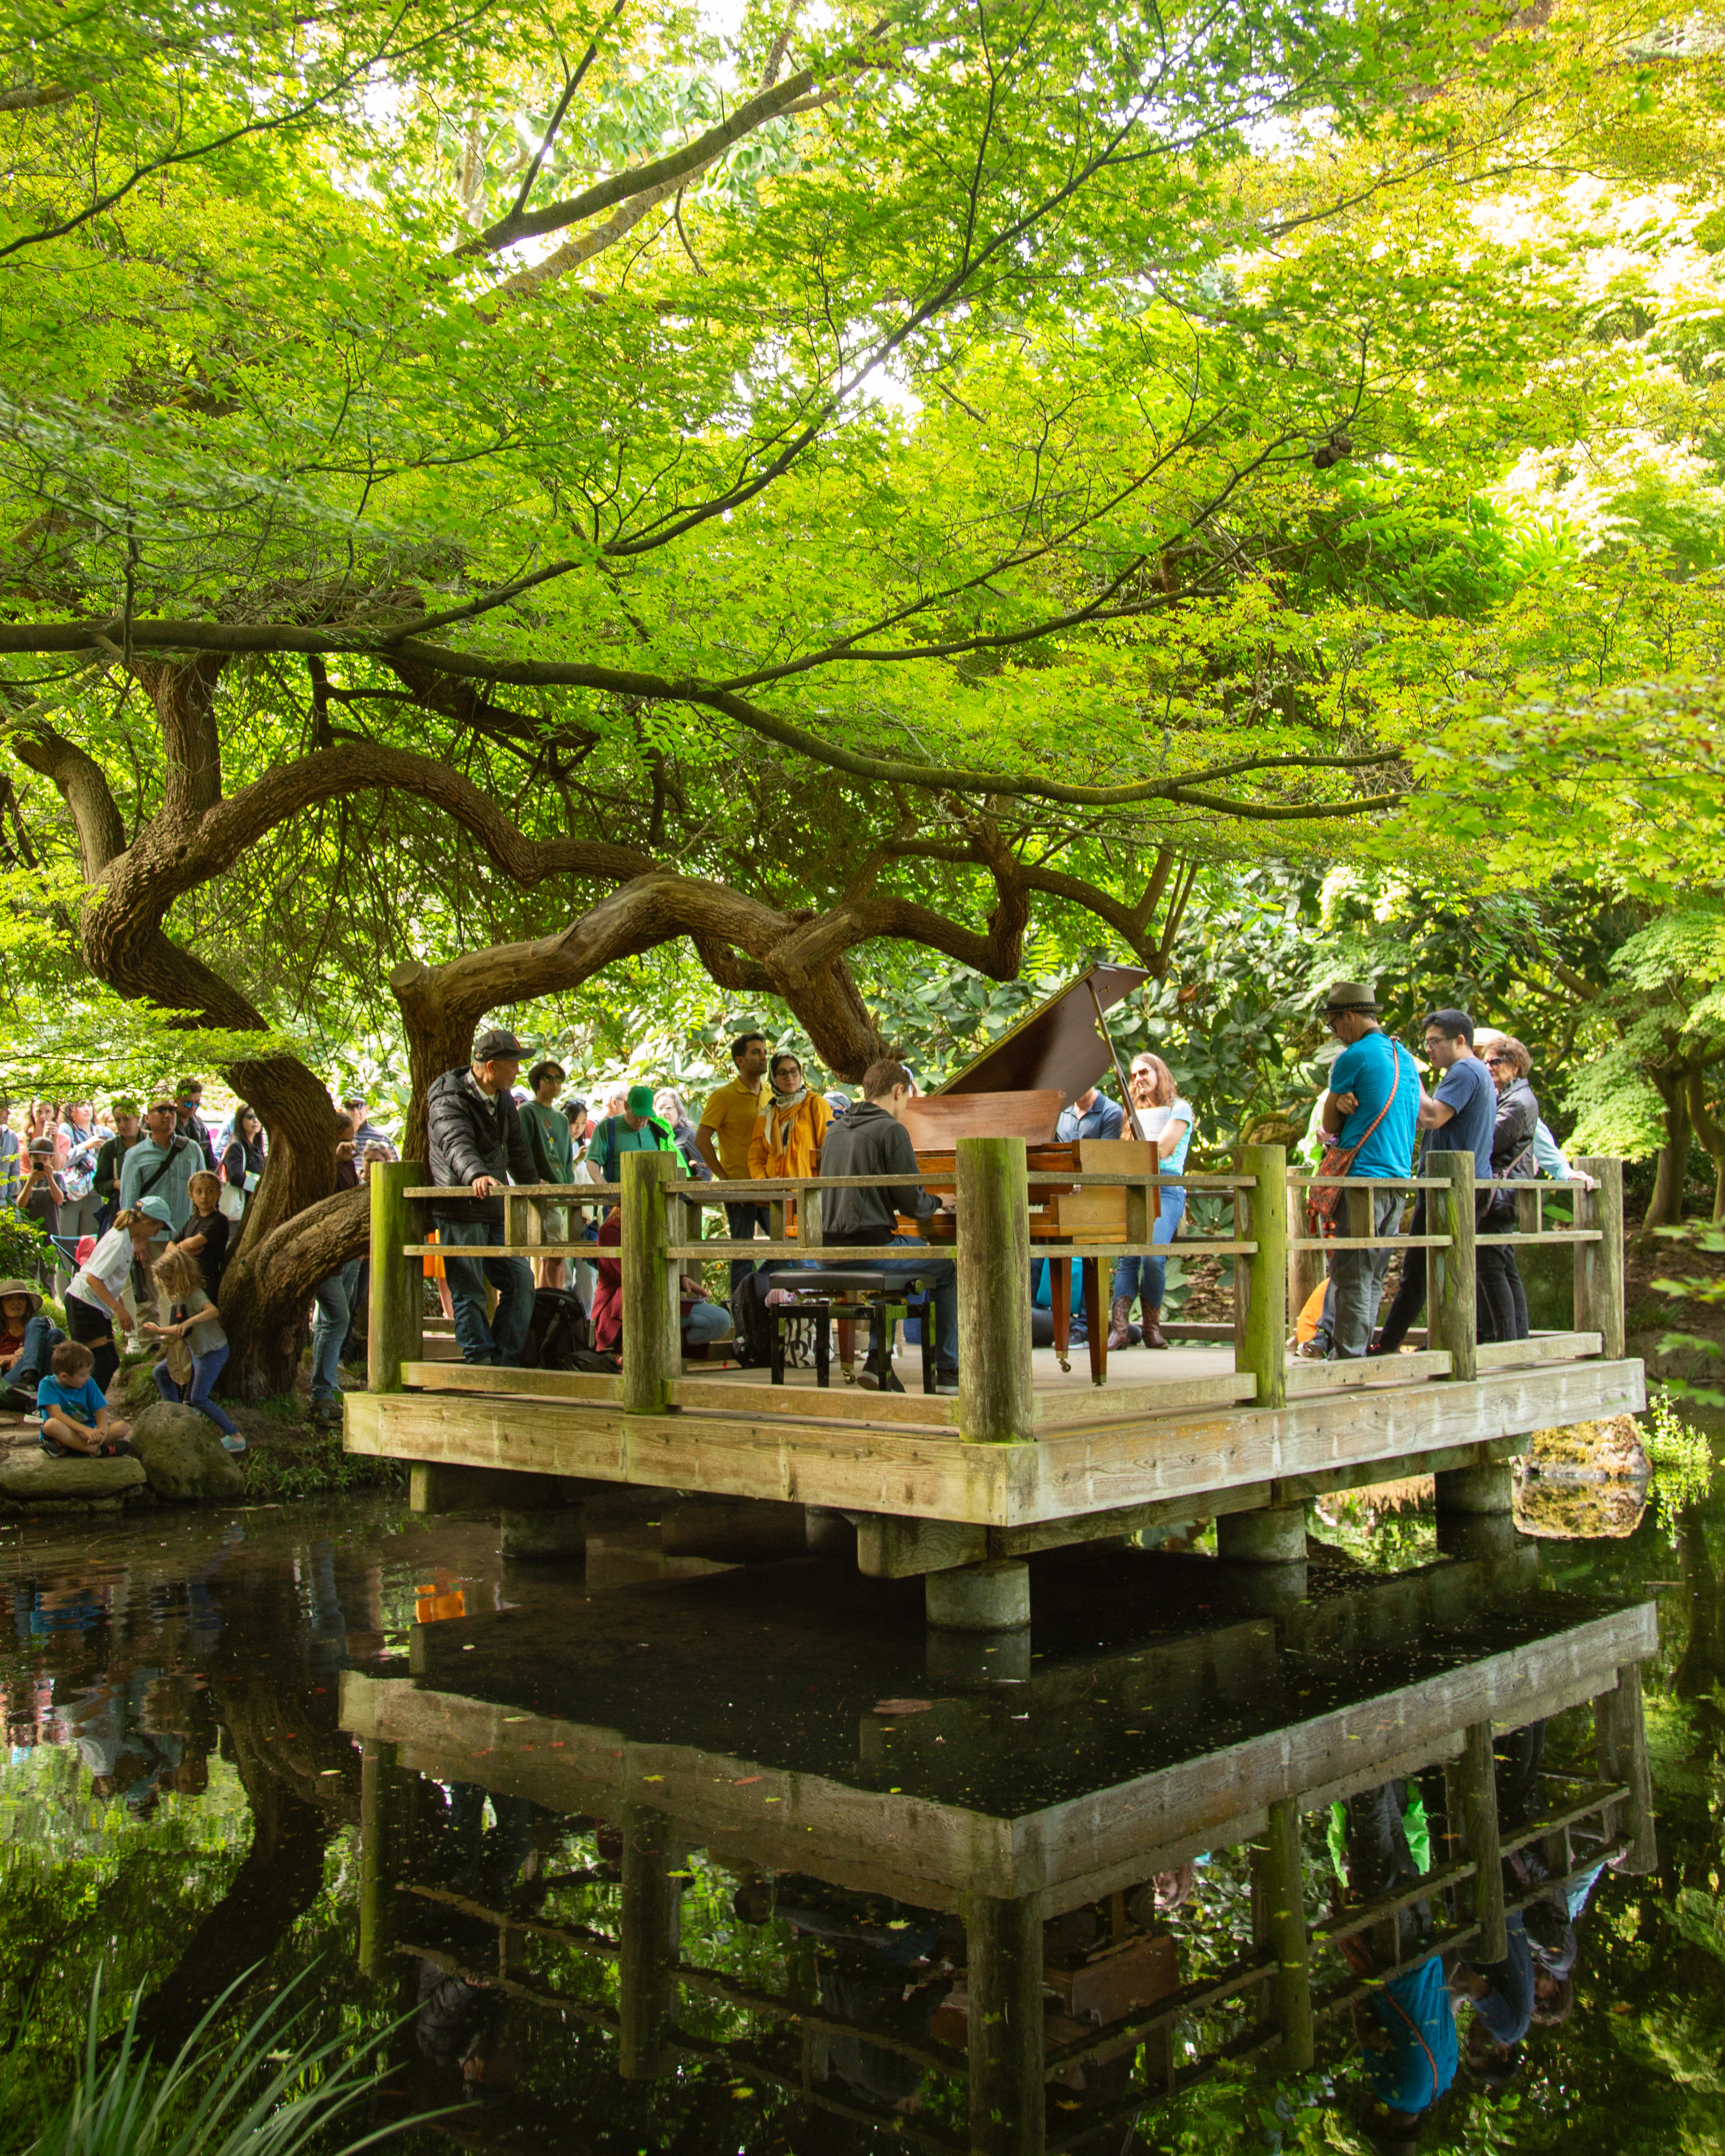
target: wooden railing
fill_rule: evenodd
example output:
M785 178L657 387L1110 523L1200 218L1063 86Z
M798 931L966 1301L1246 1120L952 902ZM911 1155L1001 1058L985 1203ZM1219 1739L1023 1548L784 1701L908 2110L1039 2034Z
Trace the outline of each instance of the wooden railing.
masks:
M1589 1161L1599 1189L1572 1185L1577 1224L1563 1230L1543 1226L1540 1186L1514 1183L1518 1226L1502 1234L1477 1230L1472 1155L1435 1154L1424 1178L1345 1179L1344 1214L1334 1236L1304 1234L1304 1195L1324 1178L1289 1175L1285 1150L1274 1145L1243 1147L1237 1173L1174 1177L1161 1173L1036 1173L1037 1186L1120 1190L1124 1199L1122 1240L1031 1239L1030 1178L1023 1140L970 1137L957 1142L956 1173L733 1181L692 1179L675 1152L627 1153L619 1184L521 1185L504 1190L505 1235L490 1255L595 1257L590 1240L547 1240L547 1209L590 1216L621 1206L624 1409L658 1414L682 1373L676 1282L683 1268L716 1259L788 1263L830 1253L841 1263L858 1265L921 1255L905 1245L829 1245L824 1234L828 1192L957 1182L956 1240L927 1251L955 1262L958 1290L961 1435L977 1441L1019 1441L1033 1435L1029 1270L1036 1258L1092 1268L1090 1286L1101 1306L1099 1267L1125 1256L1232 1258L1235 1268L1235 1370L1252 1378L1258 1405L1279 1408L1288 1397L1289 1256L1349 1249L1425 1250L1430 1254L1427 1356L1398 1376L1473 1379L1481 1366L1475 1315L1476 1260L1480 1245L1568 1243L1575 1247L1577 1334L1597 1334L1606 1356L1621 1356L1624 1340L1620 1164ZM423 1357L423 1259L461 1257L465 1247L427 1240L439 1200L470 1199L470 1191L428 1187L423 1165L386 1163L370 1170L372 1224L369 1382L374 1393L401 1390L403 1368ZM1230 1202L1233 1232L1153 1240L1163 1189L1172 1187ZM701 1235L701 1210L742 1202L773 1207L773 1233L747 1240ZM1425 1194L1430 1233L1374 1232L1372 1200L1382 1190ZM1512 1344L1484 1351L1487 1366L1529 1358ZM796 1202L796 1235L785 1232L784 1204ZM1309 1390L1316 1368L1298 1373L1297 1389Z

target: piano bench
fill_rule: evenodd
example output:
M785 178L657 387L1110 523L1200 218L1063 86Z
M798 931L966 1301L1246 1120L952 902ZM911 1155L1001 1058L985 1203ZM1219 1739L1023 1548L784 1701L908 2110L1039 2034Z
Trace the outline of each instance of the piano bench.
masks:
M836 1317L842 1325L872 1320L872 1337L888 1353L896 1322L908 1316L907 1291L915 1291L923 1285L919 1276L899 1273L891 1276L862 1268L807 1268L777 1276L774 1285L797 1296L796 1302L768 1301L766 1307L772 1335L770 1382L776 1386L785 1383L784 1322L811 1317L815 1324L814 1363L817 1386L824 1389L830 1385L831 1321ZM922 1391L929 1395L936 1391L932 1312L925 1302L922 1328Z

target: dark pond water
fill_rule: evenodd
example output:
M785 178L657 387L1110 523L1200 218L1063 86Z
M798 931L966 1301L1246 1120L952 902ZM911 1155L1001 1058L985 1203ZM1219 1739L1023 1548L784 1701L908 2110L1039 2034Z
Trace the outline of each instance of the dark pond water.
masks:
M230 2018L308 1970L319 2027L356 2046L382 2034L381 2116L446 2108L393 2145L612 2151L1360 2148L1384 2134L1360 2040L1378 2010L1322 2010L1359 1979L1321 1928L1345 1918L1385 1782L1445 1862L1467 1724L1539 1725L1543 1753L1502 1739L1497 1783L1502 1834L1577 1803L1598 1778L1592 1697L1639 1655L1657 1813L1657 1867L1577 1881L1570 2010L1498 2058L1468 2051L1476 2012L1461 2010L1462 2069L1421 2132L1422 2148L1697 2150L1725 2147L1725 1910L1719 1896L1725 1627L1719 1501L1649 1509L1632 1534L1594 1541L1436 1534L1417 1513L1344 1519L1303 1589L1193 1553L1103 1550L1037 1561L1034 1635L993 1645L925 1633L919 1584L864 1582L842 1550L811 1552L801 1511L595 1491L585 1564L504 1562L490 1518L419 1519L385 1502L150 1515L120 1527L27 1526L0 1553L13 1623L4 1652L4 2009L22 2061L12 2143L64 2080L101 1970L105 2031L137 1990L143 2030L171 2049L237 1979ZM1278 2072L1274 1989L1240 1976L1276 1902L1272 1799L1297 1792L1317 2032L1310 2069ZM1536 1839L1508 1883L1523 1895L1625 1837L1625 1806ZM1364 1935L1379 1977L1466 1913L1465 1886ZM1553 1889L1535 1920L1544 1966L1568 1965Z

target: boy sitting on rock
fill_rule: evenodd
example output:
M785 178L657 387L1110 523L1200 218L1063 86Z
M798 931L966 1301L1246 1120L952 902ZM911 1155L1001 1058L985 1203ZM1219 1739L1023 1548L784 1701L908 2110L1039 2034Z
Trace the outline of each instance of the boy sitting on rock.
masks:
M91 1377L95 1358L90 1348L79 1342L63 1339L52 1351L49 1374L40 1378L36 1401L43 1416L39 1440L44 1450L56 1459L70 1454L102 1457L129 1452L130 1424L111 1418L103 1396Z

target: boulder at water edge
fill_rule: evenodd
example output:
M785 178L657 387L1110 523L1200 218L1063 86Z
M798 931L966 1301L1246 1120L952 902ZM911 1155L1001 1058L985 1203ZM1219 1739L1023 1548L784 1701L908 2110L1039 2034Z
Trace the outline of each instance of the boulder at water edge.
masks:
M138 1460L122 1456L105 1459L73 1456L55 1460L38 1449L13 1455L0 1466L0 1498L15 1505L58 1504L69 1501L116 1500L146 1483L145 1471Z
M131 1443L157 1496L171 1501L228 1500L244 1496L244 1477L235 1460L223 1450L216 1426L200 1413L183 1404L160 1400L143 1410L133 1426Z

